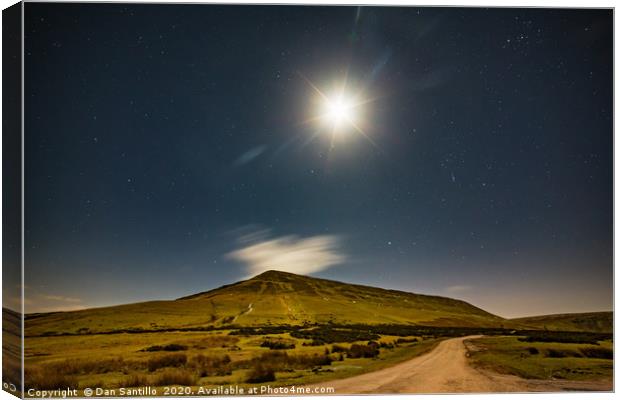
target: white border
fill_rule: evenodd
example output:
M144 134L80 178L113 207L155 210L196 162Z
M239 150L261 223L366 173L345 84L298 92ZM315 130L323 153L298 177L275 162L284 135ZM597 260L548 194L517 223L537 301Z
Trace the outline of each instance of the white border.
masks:
M616 2L610 1L546 0L503 1L483 0L474 1L458 0L450 0L446 2L431 1L385 0L363 1L348 0L328 1L304 0L273 1L265 0L244 0L237 3L252 4L285 4L338 5L361 5L392 6L396 5L413 6L440 6L493 7L540 7L575 8L615 8ZM369 397L385 399L395 398L400 399L432 400L455 399L472 400L481 398L490 400L503 399L519 399L523 397L531 397L537 399L610 399L616 396L612 393L564 393L493 394L457 395L395 395L383 396L373 395ZM130 3L179 3L208 4L227 4L236 2L225 0L211 1L138 0L134 0ZM24 214L23 210L24 194L22 189L22 225L21 229L22 237L22 300L24 297ZM619 278L615 273L615 250L619 248L620 240L614 234L614 310L618 310L615 292ZM614 10L614 99L618 88L618 84L615 79L616 71L615 56L618 44L618 35L615 29L616 15ZM615 179L619 171L614 159L614 228L620 218L616 215L615 210L618 203L615 191ZM360 398L351 396L313 396L312 399L336 399L347 400ZM620 146L615 139L615 117L618 113L618 106L614 100L614 154L618 153ZM22 150L24 145L24 99L22 95ZM0 0L2 10L18 2L10 0ZM0 390L0 400L7 400L16 398L5 392ZM614 361L614 382L617 383L619 374ZM22 69L24 60L23 25L22 23ZM24 158L22 152L22 186L24 177ZM120 3L120 1L81 1L85 2L93 2ZM614 341L618 344L618 332L614 329ZM22 94L24 89L24 82L22 73ZM0 221L3 212L0 207ZM247 396L233 399L247 399ZM0 140L0 155L2 148L2 144ZM24 311L24 306L22 301L22 314ZM1 48L1 35L0 31L0 50ZM2 250L0 245L0 261ZM614 313L614 328L616 319ZM24 350L22 347L22 361ZM0 230L0 239L2 234Z

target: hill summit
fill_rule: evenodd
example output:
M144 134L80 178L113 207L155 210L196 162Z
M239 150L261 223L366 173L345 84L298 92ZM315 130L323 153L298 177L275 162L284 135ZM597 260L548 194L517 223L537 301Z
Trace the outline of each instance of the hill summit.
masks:
M295 325L332 323L343 324L411 324L432 326L487 327L502 327L507 320L494 315L463 301L445 297L424 295L328 280L273 270L269 270L249 279L174 300L146 302L76 311L29 315L26 321L26 335L78 333L98 333L118 331L165 330L236 326Z
M415 294L401 291L346 283L274 270L269 270L245 281L179 299L199 301L212 300L219 303L228 297L234 296L237 300L247 304L247 310L236 315L235 322L244 325L259 325L266 322L295 324L304 323L388 323L455 326L499 326L503 319L463 301L444 297Z

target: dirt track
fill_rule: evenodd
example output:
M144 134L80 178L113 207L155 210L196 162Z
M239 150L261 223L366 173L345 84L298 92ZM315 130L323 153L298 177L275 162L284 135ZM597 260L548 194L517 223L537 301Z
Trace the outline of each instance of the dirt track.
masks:
M591 390L606 391L612 390L612 382L574 382L555 380L528 380L509 375L501 375L479 370L470 366L467 359L467 351L463 340L480 337L470 336L445 340L429 353L391 367L377 371L353 377L322 383L321 387L335 387L335 394L364 393L425 393L504 392L559 391Z

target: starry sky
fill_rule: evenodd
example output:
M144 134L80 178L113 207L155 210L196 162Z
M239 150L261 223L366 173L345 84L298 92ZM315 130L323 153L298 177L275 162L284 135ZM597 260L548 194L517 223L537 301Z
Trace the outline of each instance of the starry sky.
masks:
M25 3L26 311L66 310L155 299L172 299L240 280L270 268L325 278L459 298L506 318L551 313L611 310L613 301L612 220L612 12L608 10L178 5L68 4ZM335 87L357 96L355 122L334 130L317 118L317 99Z

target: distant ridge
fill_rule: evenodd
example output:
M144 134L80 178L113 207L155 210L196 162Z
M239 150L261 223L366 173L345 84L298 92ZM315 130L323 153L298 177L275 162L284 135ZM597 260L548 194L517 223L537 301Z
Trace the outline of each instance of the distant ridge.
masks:
M607 312L573 313L563 314L556 314L536 316L519 318L515 318L510 320L521 325L537 329L541 329L563 331L579 331L590 332L609 333L613 332L613 312L609 311Z

